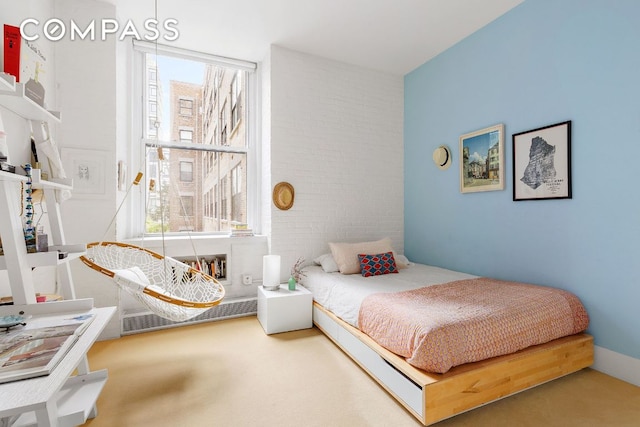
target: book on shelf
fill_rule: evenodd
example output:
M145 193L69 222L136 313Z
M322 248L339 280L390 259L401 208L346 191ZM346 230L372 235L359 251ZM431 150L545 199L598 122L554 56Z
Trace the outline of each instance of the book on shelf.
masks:
M226 257L213 256L206 259L205 257L201 258L199 263L194 260L182 260L181 262L194 269L203 273L211 276L217 279L225 279L227 267L226 266Z
M8 382L49 375L68 352L93 320L95 315L88 313L48 316L34 316L25 320L25 326L17 326L5 332L0 333L0 383Z
M253 229L232 229L231 233L231 237L242 237L253 236L254 234L252 230Z

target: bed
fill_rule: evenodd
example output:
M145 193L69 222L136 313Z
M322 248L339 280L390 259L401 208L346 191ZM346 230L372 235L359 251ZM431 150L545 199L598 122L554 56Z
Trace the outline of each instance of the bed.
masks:
M515 350L508 345L494 354L484 352L489 346L491 352L501 345L475 346L461 358L441 357L445 362L430 366L423 361L439 357L416 357L410 352L421 351L417 342L428 342L422 347L433 348L446 347L444 339L459 333L458 341L478 343L473 339L476 335L493 336L493 329L481 329L479 333L470 332L466 327L460 330L451 330L438 326L430 329L446 332L435 338L424 338L419 327L410 323L406 331L400 333L398 324L405 321L399 313L409 311L408 306L390 304L392 300L416 305L417 293L431 298L434 292L462 284L463 293L473 287L503 286L502 281L495 281L441 268L408 262L395 273L365 277L359 274L345 274L318 266L307 266L302 284L312 292L314 299L313 316L314 324L376 380L425 426L587 367L593 363L593 338L583 332L589 322L583 307L572 294L561 291L557 305L571 307L550 323L552 331L533 332L534 343L530 344L518 337ZM557 304L546 299L547 290L554 288L532 287L537 293L522 300L539 300L542 312L546 306ZM368 313L378 307L381 311L372 320L368 319ZM557 325L565 316L574 316L565 326ZM516 335L532 330L531 325L520 327ZM522 318L530 318L530 313L518 308ZM504 319L498 318L493 326L504 324ZM500 287L496 287L495 292L506 292ZM498 334L512 333L508 328ZM497 299L490 293L486 300ZM425 310L428 316L436 309ZM387 323L379 323L380 318L384 318ZM402 345L393 347L398 340ZM411 311L421 311L413 307ZM390 330L395 333L385 335Z

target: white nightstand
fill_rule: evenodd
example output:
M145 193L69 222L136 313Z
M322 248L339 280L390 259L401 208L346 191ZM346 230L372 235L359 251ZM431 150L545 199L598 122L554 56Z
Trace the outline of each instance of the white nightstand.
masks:
M286 284L280 286L279 290L275 291L266 290L261 286L258 287L258 292L257 311L258 319L266 333L271 334L302 329L312 328L312 304L313 298L311 292L298 284L295 291L289 291Z

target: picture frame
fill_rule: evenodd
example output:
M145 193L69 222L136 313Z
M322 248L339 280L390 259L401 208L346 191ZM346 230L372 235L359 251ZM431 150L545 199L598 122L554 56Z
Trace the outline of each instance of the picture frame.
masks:
M61 152L62 162L68 178L73 180L72 198L102 198L106 197L105 176L106 170L107 152L99 150L92 150L62 147Z
M504 190L504 171L505 167L504 160L504 124L498 124L463 135L459 137L460 158L460 193L468 193L500 190Z
M571 178L571 120L562 122L526 131L513 134L513 201L531 200L572 199Z

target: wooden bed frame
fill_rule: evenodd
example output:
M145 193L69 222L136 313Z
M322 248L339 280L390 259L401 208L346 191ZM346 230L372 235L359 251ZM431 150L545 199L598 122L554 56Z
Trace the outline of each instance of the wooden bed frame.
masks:
M313 314L313 323L357 363L424 425L429 425L458 414L577 371L593 364L593 338L589 335L582 333L554 340L548 343L531 347L516 353L458 366L443 374L429 373L409 365L405 360L377 344L368 336L339 318L314 301Z

